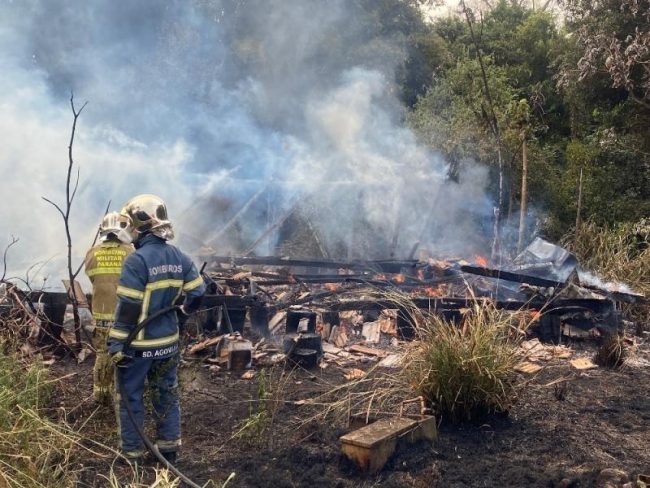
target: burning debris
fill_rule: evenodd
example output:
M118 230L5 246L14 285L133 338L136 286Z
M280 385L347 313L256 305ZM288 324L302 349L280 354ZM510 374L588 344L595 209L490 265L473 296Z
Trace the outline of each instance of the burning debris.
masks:
M273 364L285 358L292 364L310 369L332 361L345 368L360 361L379 362L388 366L399 364L398 343L415 337L415 331L406 311L390 296L396 292L407 297L420 309L437 315L450 322L461 324L466 310L476 303L493 303L496 308L508 311L527 311L532 328L543 342L559 342L562 337L609 336L621 328L620 303L643 303L644 297L620 286L601 286L592 278L583 283L576 258L566 250L538 238L510 263L498 268L479 255L469 262L462 259L390 260L334 260L290 259L278 257L242 257L204 256L203 277L210 283L200 311L195 320L196 333L206 338L189 346L186 352L191 355L210 355L214 366L227 369L244 369L254 364ZM61 343L67 300L66 293L23 292L13 285L4 285L2 311L5 316L17 307L30 317L31 328L26 341L34 346ZM254 337L263 338L254 344L244 337L248 323Z
M642 302L644 297L631 291L595 286L593 281L581 283L577 259L564 249L538 238L510 263L501 267L491 266L486 258L476 256L473 263L460 259L438 260L381 260L359 261L292 259L276 257L241 257L205 256L204 275L210 282L210 291L204 298L198 329L207 335L242 334L248 318L252 332L263 339L264 345L254 347L253 364L284 355L290 363L306 368L325 367L331 361L342 367L349 367L360 361L399 365L398 343L415 337L415 331L408 314L390 295L396 292L408 297L420 309L437 315L453 323L462 324L465 312L475 303L493 303L496 308L511 312L526 311L530 327L543 342L561 342L562 337L589 337L610 335L621 329L620 304ZM212 345L213 338L203 343ZM197 344L189 349L196 352Z

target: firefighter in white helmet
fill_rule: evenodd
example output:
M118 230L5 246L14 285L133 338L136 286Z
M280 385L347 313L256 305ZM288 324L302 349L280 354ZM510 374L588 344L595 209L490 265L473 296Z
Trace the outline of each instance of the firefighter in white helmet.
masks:
M164 202L155 195L144 194L132 198L122 209L122 215L128 218L130 225L122 230L119 238L134 243L136 251L128 257L123 268L117 292L118 300L115 322L108 335L108 348L119 371L118 378L125 396L117 402L122 454L136 464L144 454L143 442L128 414L126 402L140 427L143 427L145 411L143 396L146 380L152 393L153 415L156 421L156 445L165 458L174 463L181 440L177 371L179 360L179 325L177 313L170 308L184 295L182 313L189 314L197 309L205 289L205 284L192 260L177 248L167 243L174 235ZM147 318L158 313L158 317L152 319L139 331L127 346L126 341L137 326Z
M85 272L92 284L92 311L95 324L93 343L96 350L96 356L93 373L93 397L99 404L112 405L114 368L106 344L108 332L114 321L114 313L117 301L117 289L123 264L127 256L134 251L133 245L121 242L118 238L118 234L128 226L128 219L116 212L112 212L105 215L99 228L99 244L93 247L87 252L85 260Z

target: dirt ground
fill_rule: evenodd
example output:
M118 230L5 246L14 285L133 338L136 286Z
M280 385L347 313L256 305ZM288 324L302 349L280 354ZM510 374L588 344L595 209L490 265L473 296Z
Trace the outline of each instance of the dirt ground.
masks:
M432 445L425 443L401 448L377 476L365 477L340 456L338 437L349 430L344 424L305 421L313 414L313 408L299 403L344 382L343 371L334 364L315 373L297 369L290 374L276 366L270 374L242 380L242 373L214 372L197 360L184 362L181 371L183 430L183 451L177 467L200 485L212 479L217 487L234 471L235 477L228 487L525 487L592 487L598 474L604 468L622 469L634 480L639 473L650 474L650 347L642 345L629 365L620 370L598 369L577 371L564 359L551 360L536 376L525 376L530 382L509 414L486 418L479 423L456 425L440 424L438 440ZM84 431L90 437L116 447L117 441L112 410L94 406L90 395L92 358L79 366L70 359L64 359L52 365L53 375L60 376L74 374L57 383L51 412L77 425L85 424ZM83 464L84 475L79 487L109 486L105 476L113 459L86 455ZM243 422L255 418L260 389L271 397L285 400L268 412L264 431L255 430L255 422L239 436ZM577 355L593 355L593 343L573 344Z

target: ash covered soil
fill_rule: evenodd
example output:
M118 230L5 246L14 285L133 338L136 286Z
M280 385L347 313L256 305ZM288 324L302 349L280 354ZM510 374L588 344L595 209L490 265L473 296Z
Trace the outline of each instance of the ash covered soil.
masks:
M650 472L650 348L641 346L631 364L617 371L601 368L583 371L574 369L566 359L553 359L536 375L525 376L529 383L508 415L490 416L477 423L457 425L441 422L438 440L432 445L421 443L400 449L377 476L361 476L340 454L338 437L351 429L335 422L309 421L319 407L302 403L345 382L344 370L333 364L315 372L295 370L290 373L275 366L263 383L258 375L251 379L241 379L242 373L213 372L199 362L184 362L181 371L183 434L183 450L177 467L200 485L212 479L218 487L232 471L236 474L228 487L529 487L594 487L598 474L605 468L618 468L635 480L637 474ZM112 409L94 406L90 395L92 382L92 359L78 365L72 359L63 359L52 366L53 375L66 377L56 384L51 412L82 428L88 437L115 447L117 440ZM109 486L105 476L114 460L82 453L79 469L83 471L81 486ZM268 412L266 428L260 433L255 423L238 436L244 422L255 418L260 388L273 398L283 399ZM593 344L577 344L579 355L593 354ZM116 467L117 472L127 475L126 468Z

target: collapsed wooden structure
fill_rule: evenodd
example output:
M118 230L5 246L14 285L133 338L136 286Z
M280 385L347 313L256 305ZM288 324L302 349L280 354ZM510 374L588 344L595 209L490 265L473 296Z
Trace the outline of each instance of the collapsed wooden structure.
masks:
M477 257L474 264L460 259L422 261L411 259L353 261L318 259L295 259L273 256L262 257L202 255L203 266L201 271L208 285L199 316L199 327L203 332L218 334L243 331L246 320L261 335L292 334L290 316L280 323L273 318L280 312L299 308L316 311L330 324L338 325L340 312L355 311L370 314L385 310L396 310L398 336L405 339L413 338L414 331L408 315L400 303L390 297L395 292L408 296L411 303L419 308L439 315L452 322L461 320L463 311L478 302L491 302L496 308L513 311L527 310L538 316L538 333L543 340L556 342L561 337L563 324L583 331L598 330L603 334L614 332L621 326L620 303L645 301L643 296L617 289L597 288L580 284L576 274L577 262L571 254L545 241L537 240L512 263L502 268L490 267L485 259ZM60 335L68 302L67 292L21 291L21 297L29 310L46 318L39 343L54 343ZM0 315L10 306L0 304Z

